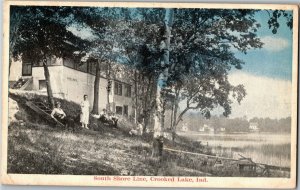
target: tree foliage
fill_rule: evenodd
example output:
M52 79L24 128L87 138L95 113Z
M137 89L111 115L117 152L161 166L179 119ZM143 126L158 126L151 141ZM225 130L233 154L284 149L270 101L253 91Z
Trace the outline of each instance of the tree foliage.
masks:
M61 18L59 10L64 11L59 8L39 7L23 7L25 12L28 13L24 17L18 28L19 34L15 44L14 48L12 49L14 58L18 58L19 55L25 54L30 55L31 59L33 59L34 63L37 63L42 60L45 56L68 57L72 56L74 51L87 46L88 44L80 38L75 36L72 32L66 30L66 25Z
M293 19L290 12L282 10L266 10L270 15L268 23L258 23L254 17L258 10L250 9L173 9L174 13L173 25L171 29L170 46L167 50L169 55L169 64L162 64L166 50L165 35L165 10L158 8L110 8L88 7L18 7L12 7L11 15L10 44L12 57L18 59L20 55L28 54L37 63L47 56L66 57L83 56L83 61L90 59L96 60L106 71L108 78L116 78L117 73L121 74L134 84L134 98L136 113L147 113L157 110L155 103L155 92L158 88L157 82L161 73L167 70L167 76L161 94L165 102L166 109L172 109L173 127L180 122L184 114L191 110L197 110L206 117L210 117L210 112L217 107L223 108L223 115L228 116L231 112L231 104L235 101L240 102L246 96L246 92L242 84L235 86L230 83L228 79L229 72L233 69L242 69L244 62L235 56L236 50L245 54L252 49L261 48L263 45L256 33L262 24L268 24L273 33L278 32L280 18L285 18L287 26L291 29ZM81 36L76 35L67 28L74 27L80 29L88 28L93 36L85 39ZM179 111L178 103L184 101L186 106ZM116 62L126 66L126 67L113 66ZM148 113L148 119L152 119Z
M47 90L50 106L54 106L51 84L50 79L50 74L47 66L49 63L48 58L51 57L63 58L72 56L73 52L80 48L83 48L87 46L87 42L76 36L71 32L67 30L66 26L67 24L64 19L60 14L65 13L68 9L57 7L12 7L11 15L23 13L21 21L14 20L10 21L12 22L10 41L14 42L13 48L11 50L11 57L18 59L24 59L25 57L34 64L38 65L42 63L46 80Z

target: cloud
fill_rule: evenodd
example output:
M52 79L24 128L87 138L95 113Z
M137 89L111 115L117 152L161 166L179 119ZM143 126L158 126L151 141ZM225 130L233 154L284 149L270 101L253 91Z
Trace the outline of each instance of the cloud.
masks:
M288 40L284 38L280 38L276 37L276 38L272 36L264 36L266 37L262 37L261 40L264 43L263 48L268 51L273 52L277 52L282 50L288 47L289 45L289 44Z
M261 117L280 118L291 116L291 100L292 86L291 81L260 76L253 75L242 71L238 71L229 75L229 81L234 85L243 84L247 92L246 96L240 105L237 103L233 103L232 108L232 113L230 117L241 117L245 115L249 118L257 117Z
M74 24L72 25L68 27L67 26L67 30L73 33L74 35L79 37L85 40L89 40L91 41L97 39L97 36L94 35L92 29L87 26L81 26Z

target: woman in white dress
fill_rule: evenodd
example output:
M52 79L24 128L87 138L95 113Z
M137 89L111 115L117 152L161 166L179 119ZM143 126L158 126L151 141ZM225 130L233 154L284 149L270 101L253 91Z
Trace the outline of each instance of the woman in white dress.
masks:
M89 101L87 99L88 96L86 95L84 95L84 101L82 101L80 105L81 105L81 108L80 121L82 125L82 128L90 129L88 128L89 120L89 106L90 108Z

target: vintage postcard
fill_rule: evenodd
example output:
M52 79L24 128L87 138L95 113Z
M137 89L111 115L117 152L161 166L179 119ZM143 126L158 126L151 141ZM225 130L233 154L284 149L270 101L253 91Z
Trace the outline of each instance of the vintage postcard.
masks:
M2 141L1 180L3 184L89 186L179 187L250 188L294 188L296 184L296 155L298 71L298 5L246 4L155 3L20 1L4 1L4 31L2 84Z

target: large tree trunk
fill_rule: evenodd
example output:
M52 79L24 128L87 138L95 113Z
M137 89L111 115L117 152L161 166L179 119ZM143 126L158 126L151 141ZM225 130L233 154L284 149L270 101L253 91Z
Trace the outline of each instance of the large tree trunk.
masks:
M164 99L163 104L161 118L161 126L163 130L165 127L165 118L166 104L167 103L166 99Z
M163 121L162 113L163 115L163 109L164 99L162 95L163 88L165 87L168 78L169 56L170 43L171 33L171 28L173 20L173 9L166 9L164 22L165 28L164 36L165 40L165 41L161 43L165 43L165 48L164 46L162 50L163 52L162 59L161 63L164 68L163 72L159 75L157 83L156 98L156 108L154 116L154 122L153 149L152 156L162 156L163 143L161 139L162 139L163 133L163 124L162 119Z
M138 110L137 111L138 107L138 94L137 79L137 72L135 69L134 74L134 84L135 98L135 111L134 109L135 113L134 118L134 122L137 123L137 118L138 116L137 117L138 112L137 114Z
M111 110L109 94L110 94L110 90L107 89L107 111L110 112ZM107 78L107 84L108 82L107 88L111 88L109 87L110 83L109 85L110 81L110 80L111 79Z
M98 108L99 106L99 91L100 75L101 68L100 65L100 61L98 60L96 67L96 74L94 84L94 100L93 105L92 114L97 114L98 116L99 112Z
M44 57L43 62L44 74L46 82L47 92L48 97L48 101L50 105L51 109L53 109L55 104L54 101L52 89L51 87L50 76L49 70L47 64L47 59L45 58Z
M151 83L152 77L151 75L148 79L148 81L146 93L144 96L143 111L143 119L144 123L143 128L143 133L147 132L146 131L148 117L150 109L148 108L150 107L149 100L149 92L151 87ZM151 98L151 95L150 96Z
M109 84L111 75L111 65L108 61L107 66L106 75L107 81L107 85L108 83L107 88L107 92L106 90L107 94L107 112L110 112L111 110L109 94L111 92L108 90L109 86L108 88Z
M170 126L171 131L173 128L173 120L174 110L175 104L175 100L173 100L171 108L171 113Z
M154 97L153 92L156 85L154 85L155 83L153 79L153 76L150 81L150 85L149 88L150 88L149 92L148 107L147 106L145 117L144 127L146 130L148 125L149 125L151 118L151 113L153 109L154 105L153 107L153 103Z
M9 71L8 75L10 76L10 72L12 63L12 58L13 60L12 56L12 52L11 51L13 50L10 50L9 55Z
M175 91L174 106L173 115L173 119L171 124L172 126L171 125L172 133L172 139L173 143L175 141L176 129L176 121L177 115L179 104L179 98L180 88L176 88Z
M11 23L10 29L9 49L9 76L10 74L10 70L12 62L13 53L12 52L16 43L17 39L19 36L19 28L22 21L22 19L21 15L18 11L14 11L10 18L10 25Z

